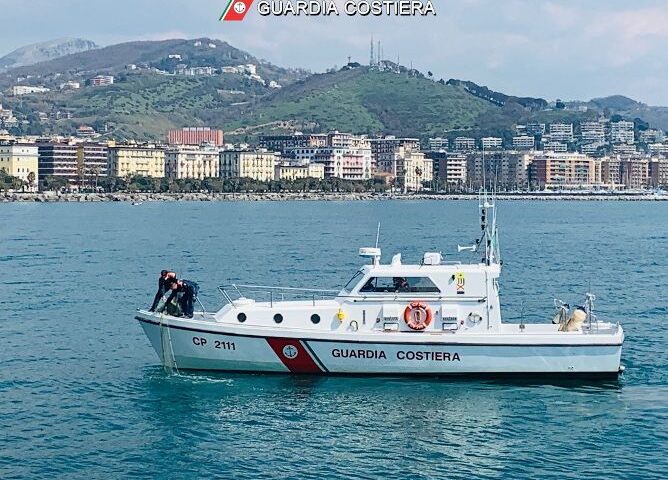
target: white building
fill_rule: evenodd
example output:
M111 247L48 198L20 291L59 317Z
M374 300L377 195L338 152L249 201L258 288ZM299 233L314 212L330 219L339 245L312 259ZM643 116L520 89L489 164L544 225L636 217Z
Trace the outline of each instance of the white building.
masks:
M559 123L552 123L549 127L549 131L552 142L553 141L565 143L572 143L574 138L573 133L573 124Z
M17 96L36 93L43 93L48 92L51 90L45 87L39 86L26 86L18 85L12 87L11 90L12 95Z
M593 122L582 122L580 126L581 128L581 136L582 142L587 144L605 142L605 124L597 121Z
M632 144L635 140L634 131L634 123L627 121L620 121L611 123L611 143L628 143Z
M474 138L466 137L456 137L454 141L454 146L455 150L462 151L466 151L475 150L476 143Z
M551 141L546 143L545 143L543 147L546 153L547 152L560 153L564 153L568 151L567 144L556 141Z
M429 150L434 151L444 150L448 150L449 146L449 142L447 138L438 137L434 138L429 138L428 142Z
M498 149L502 148L503 142L502 138L498 137L482 137L481 142L482 148L486 150L491 149Z
M533 136L525 135L521 135L519 136L513 136L513 148L525 150L528 149L535 149L535 139Z
M219 176L219 149L214 147L202 146L190 146L180 145L166 150L165 155L165 176L173 179L190 178L201 179Z

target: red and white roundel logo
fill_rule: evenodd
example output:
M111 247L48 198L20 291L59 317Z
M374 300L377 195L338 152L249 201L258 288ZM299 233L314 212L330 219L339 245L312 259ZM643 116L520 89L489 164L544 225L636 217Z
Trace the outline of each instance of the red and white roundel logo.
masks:
M288 359L293 359L297 357L298 353L298 349L294 346L290 344L288 344L283 347L282 351L284 356Z
M245 12L246 11L246 7L245 3L241 1L236 1L233 7L235 9L234 10L237 14L241 14Z

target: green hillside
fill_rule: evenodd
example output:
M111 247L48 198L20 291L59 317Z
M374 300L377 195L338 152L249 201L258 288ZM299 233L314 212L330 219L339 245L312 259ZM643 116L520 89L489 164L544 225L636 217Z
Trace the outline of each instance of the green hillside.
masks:
M463 89L443 84L417 76L388 72L370 71L366 66L355 69L316 75L291 85L245 109L239 120L231 122L230 127L244 127L290 120L312 124L315 131L339 130L373 134L378 133L390 133L398 135L441 135L448 130L474 127L479 116L495 107L489 103L467 94Z

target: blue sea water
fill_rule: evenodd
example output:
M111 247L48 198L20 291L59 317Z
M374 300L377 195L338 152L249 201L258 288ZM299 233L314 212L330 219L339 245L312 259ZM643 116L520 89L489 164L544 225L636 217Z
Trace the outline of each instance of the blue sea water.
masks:
M148 305L155 291L159 269L167 267L200 284L203 302L211 309L222 303L214 287L227 282L334 288L344 285L360 263L357 247L374 245L377 221L382 223L380 241L385 260L401 251L405 262L418 260L424 250L440 250L454 259L457 244L471 242L479 232L476 202L381 201L370 202L147 203L136 207L126 203L82 204L0 204L0 478L280 478L654 478L668 477L668 202L498 202L504 269L501 282L504 319L549 322L554 296L576 304L590 286L596 296L599 316L623 323L627 337L621 362L628 368L619 381L324 377L250 374L165 373L133 315L135 308Z

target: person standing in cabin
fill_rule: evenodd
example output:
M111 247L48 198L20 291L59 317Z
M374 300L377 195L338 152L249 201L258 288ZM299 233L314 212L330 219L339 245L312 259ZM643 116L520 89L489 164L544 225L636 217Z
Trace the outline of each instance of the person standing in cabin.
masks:
M197 297L199 287L197 283L187 280L182 280L170 279L168 285L172 292L165 303L167 306L176 296L181 309L183 316L190 318L193 318L194 308L194 302ZM178 294L182 294L181 295L177 297Z
M178 278L175 272L167 270L162 270L160 274L158 290L154 298L152 305L148 311L154 312L162 297L166 294L169 289L168 283Z

